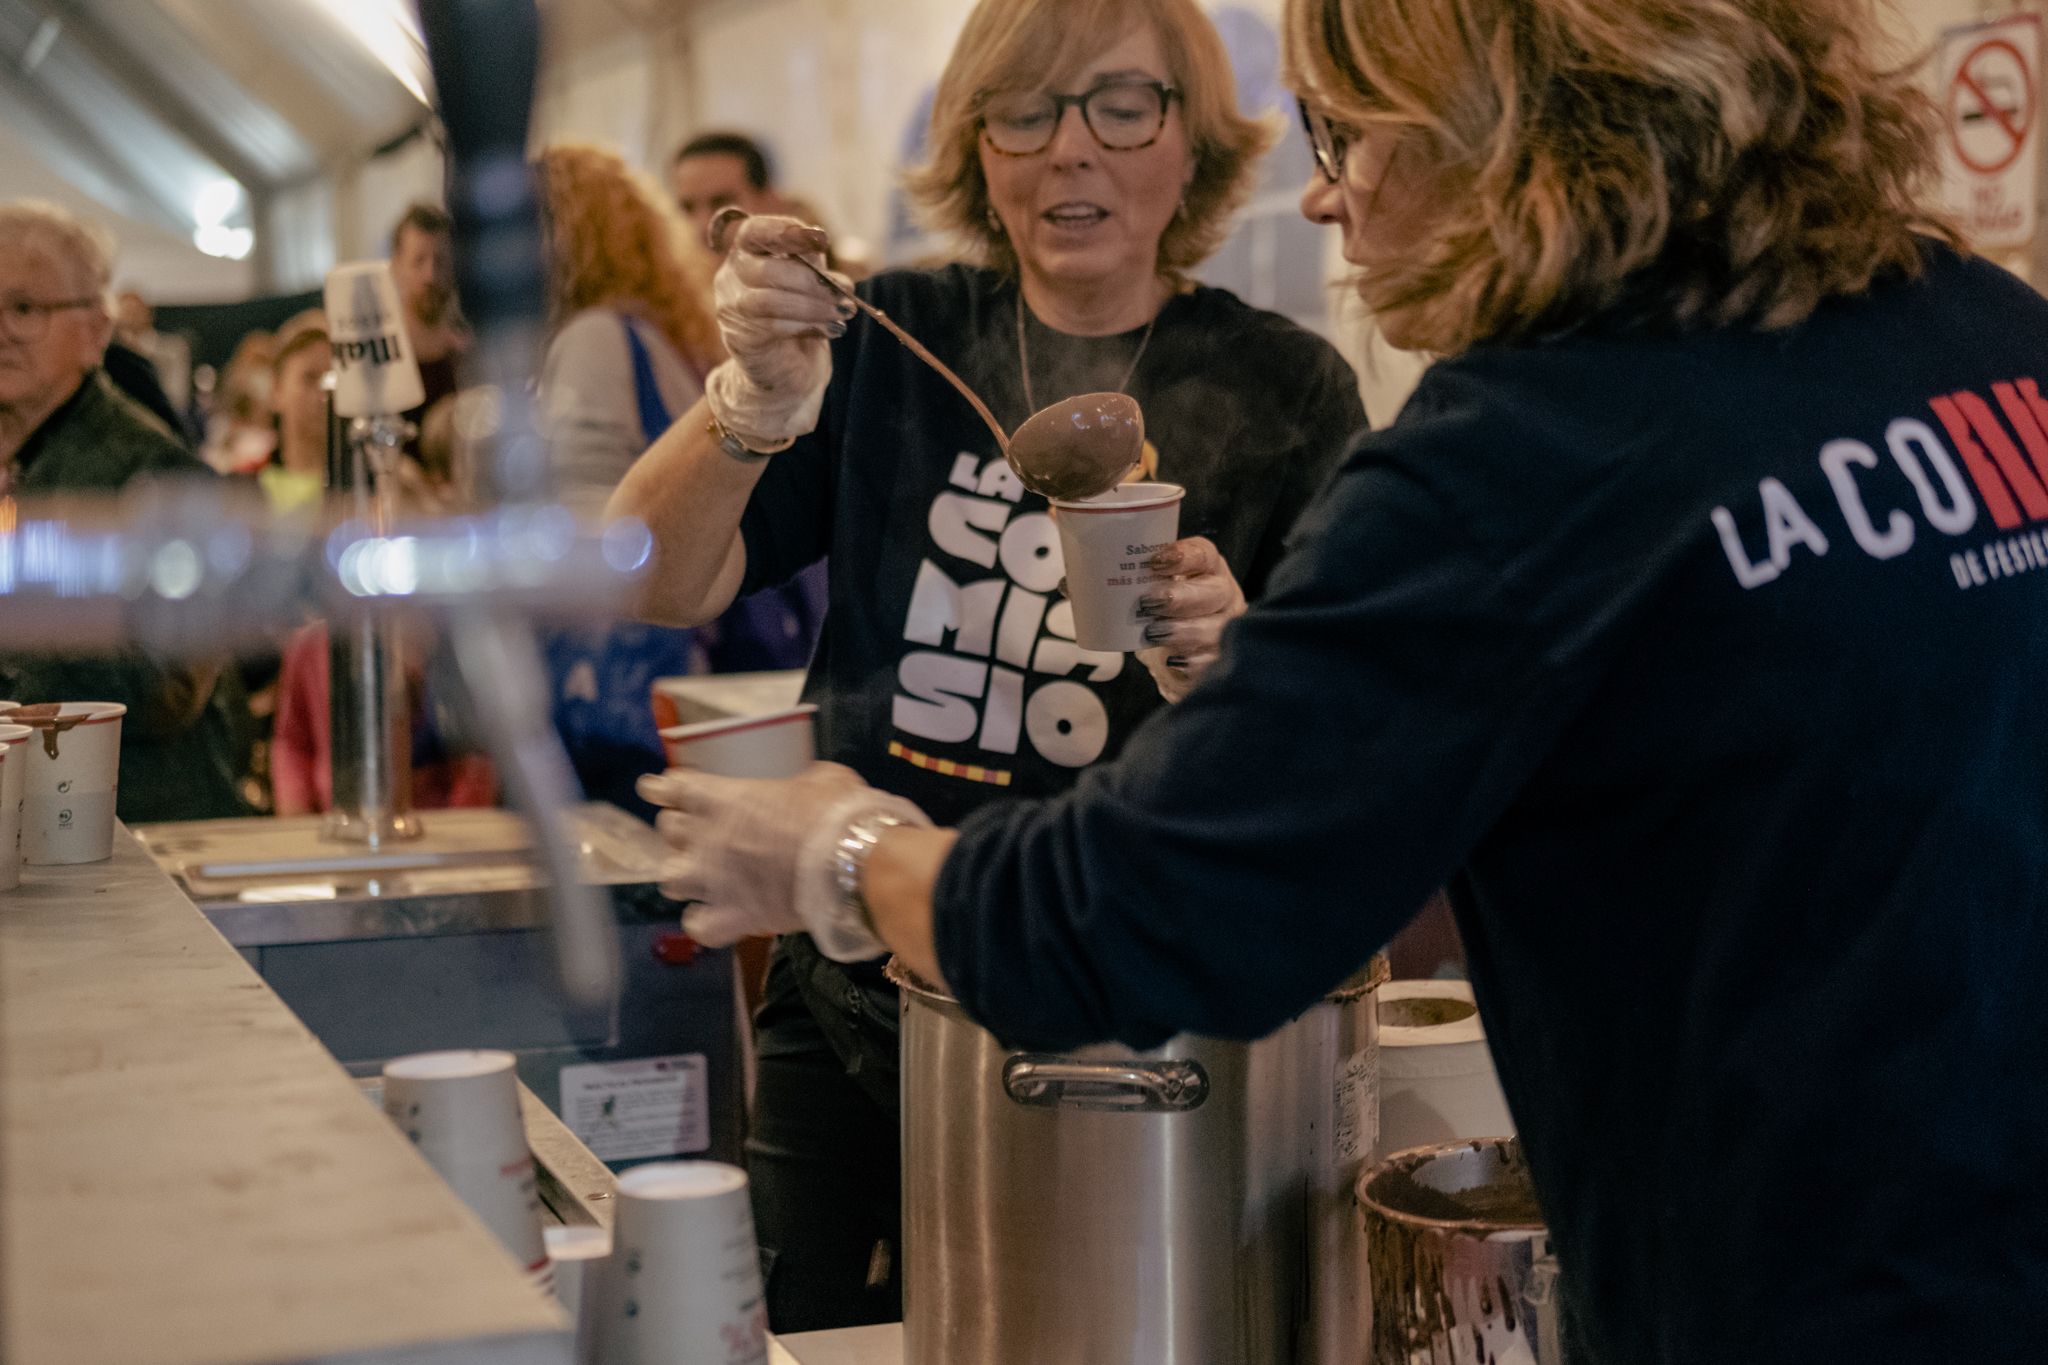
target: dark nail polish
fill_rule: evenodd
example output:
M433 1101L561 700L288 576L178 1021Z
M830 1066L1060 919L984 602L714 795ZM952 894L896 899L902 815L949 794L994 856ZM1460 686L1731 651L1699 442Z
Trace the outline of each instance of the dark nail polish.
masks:
M826 325L823 329L825 335L830 338L837 339L845 336L848 329L846 324L842 322L835 322Z
M1136 614L1141 619L1149 619L1159 616L1167 606L1166 598L1153 596L1142 598L1137 605Z
M838 312L841 318L849 321L857 315L859 310L851 301L841 300L838 305Z
M1145 628L1144 636L1147 641L1155 644L1165 642L1173 633L1173 628L1169 623L1159 622Z
M1179 671L1186 671L1190 660L1185 656L1169 656L1165 662L1168 668Z

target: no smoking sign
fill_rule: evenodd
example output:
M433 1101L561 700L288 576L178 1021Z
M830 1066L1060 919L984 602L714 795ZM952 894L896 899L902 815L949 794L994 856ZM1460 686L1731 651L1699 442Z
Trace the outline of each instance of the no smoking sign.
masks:
M1947 31L1942 45L1946 133L1942 148L1947 206L1960 220L1975 245L1988 249L2023 247L2032 241L2037 227L2041 139L2041 20L2030 15Z

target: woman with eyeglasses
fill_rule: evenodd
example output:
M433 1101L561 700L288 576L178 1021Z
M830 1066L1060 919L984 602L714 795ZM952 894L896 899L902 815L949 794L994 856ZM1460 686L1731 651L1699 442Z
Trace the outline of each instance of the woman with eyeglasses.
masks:
M787 783L663 778L670 838L690 851L677 885L707 924L804 925L825 940L886 942L1007 1042L1056 1050L1107 1038L1147 1047L1179 1031L1257 1037L1314 1000L1364 960L1432 886L1449 881L1492 1048L1557 1250L1573 1362L1663 1365L2037 1360L2048 1287L2047 1097L2038 996L2048 948L2048 303L1919 209L1939 133L1866 0L1604 0L1288 0L1288 53L1323 165L1304 208L1335 229L1388 336L1442 356L1391 428L1363 436L1203 683L1064 796L994 805L941 832L829 764Z
M817 703L820 752L948 822L1003 798L1063 792L1213 663L1222 629L1277 564L1292 526L1364 419L1354 375L1330 345L1187 275L1221 244L1272 131L1240 115L1224 44L1193 0L985 0L971 15L937 90L927 158L909 187L933 223L963 240L975 263L879 276L860 289L965 377L1012 430L1035 410L1079 393L1124 390L1147 415L1149 470L1188 489L1168 582L1146 604L1154 646L1136 659L1078 649L1048 506L1019 485L976 415L942 380L785 254L822 252L822 235L784 218L746 221L716 282L720 319L732 361L711 373L706 398L639 461L611 506L652 526L660 549L643 609L683 625L713 617L738 593L781 582L830 553L830 610L805 695ZM750 1158L772 1324L783 1332L899 1317L897 999L877 960L840 965L799 933L780 942L757 1023L759 1068Z

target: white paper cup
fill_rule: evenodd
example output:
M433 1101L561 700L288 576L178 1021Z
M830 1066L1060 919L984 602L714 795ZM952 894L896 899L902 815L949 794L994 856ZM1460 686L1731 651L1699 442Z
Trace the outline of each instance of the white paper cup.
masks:
M27 865L68 865L103 861L111 857L118 790L121 733L126 707L118 703L64 703L52 719L24 714L21 708L9 713L11 723L25 725L36 732L36 739L27 746L21 840L23 860Z
M1184 487L1166 483L1127 484L1099 497L1079 501L1053 500L1063 553L1069 598L1072 604L1077 644L1084 649L1102 652L1131 652L1145 648L1145 622L1136 615L1139 601L1153 585L1171 578L1148 567L1147 560L1176 541Z
M787 710L761 715L737 717L669 728L660 731L671 765L729 777L764 779L782 779L798 776L814 759L814 705L806 703Z
M766 1314L745 1172L713 1162L678 1162L640 1166L620 1176L613 1254L592 1270L579 1353L586 1365L766 1365Z
M552 1289L551 1268L542 1236L536 1176L519 1109L514 1056L507 1051L473 1050L417 1054L393 1059L383 1067L385 1112L420 1150L434 1168L543 1288Z
M20 885L22 861L21 835L26 773L29 761L28 746L37 739L37 732L27 727L0 722L0 890L12 890Z
M587 1225L551 1225L543 1229L546 1250L554 1272L554 1293L572 1322L581 1325L586 1294L594 1289L597 1268L611 1252L611 1238L604 1228Z

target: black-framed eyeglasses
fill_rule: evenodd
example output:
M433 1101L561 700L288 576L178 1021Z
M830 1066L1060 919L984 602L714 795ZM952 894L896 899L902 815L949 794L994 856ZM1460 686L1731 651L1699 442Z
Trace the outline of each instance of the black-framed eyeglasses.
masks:
M56 313L72 309L97 306L101 300L92 296L47 302L16 298L0 301L0 331L21 342L33 343L41 340L48 330L50 319Z
M1353 136L1340 125L1312 110L1305 99L1297 99L1301 120L1311 146L1318 169L1327 181L1334 184L1342 180L1345 159Z
M1170 106L1181 93L1168 83L1153 81L1118 81L1102 84L1080 95L1033 92L996 93L986 97L982 113L983 130L991 146L1001 154L1026 157L1043 151L1052 143L1068 108L1078 108L1091 135L1104 150L1138 150L1154 144L1163 131Z

